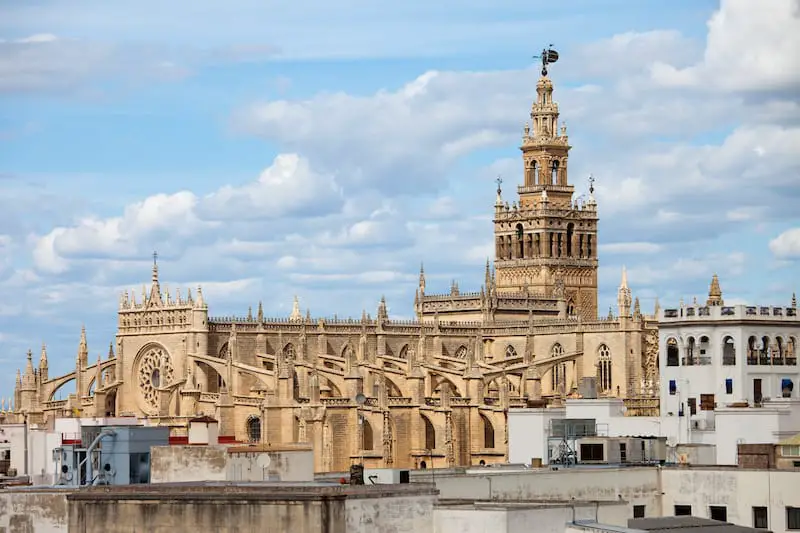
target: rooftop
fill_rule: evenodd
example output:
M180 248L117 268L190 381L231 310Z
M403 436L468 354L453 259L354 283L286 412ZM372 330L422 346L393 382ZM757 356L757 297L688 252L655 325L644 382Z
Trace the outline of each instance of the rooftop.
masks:
M764 533L765 530L749 527L736 525L726 522L691 516L674 516L670 517L642 518L628 519L628 528L658 533L756 533L754 532Z

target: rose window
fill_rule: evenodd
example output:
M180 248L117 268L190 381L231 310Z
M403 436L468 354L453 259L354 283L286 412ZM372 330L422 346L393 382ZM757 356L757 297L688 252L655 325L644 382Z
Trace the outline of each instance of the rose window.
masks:
M156 408L158 404L158 400L157 393L159 388L167 386L173 382L174 374L174 370L169 355L163 348L153 347L148 350L140 360L138 374L138 378L140 390L147 404L152 408Z

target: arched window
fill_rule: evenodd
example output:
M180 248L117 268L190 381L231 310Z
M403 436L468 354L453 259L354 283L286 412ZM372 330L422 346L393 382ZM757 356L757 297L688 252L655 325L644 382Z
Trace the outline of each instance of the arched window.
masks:
M758 341L756 337L751 335L748 339L747 350L747 365L758 365Z
M463 345L458 347L455 353L455 357L458 358L465 358L467 354L467 348Z
M679 366L679 348L678 343L676 338L672 337L667 340L666 347L667 347L666 354L666 366L674 367L675 366Z
M515 349L512 345L508 345L505 352L505 357L508 358L512 358L517 357L517 353Z
M484 449L493 449L495 446L495 435L492 423L485 414L481 414L480 417L483 425L484 433Z
M558 182L558 178L559 164L558 160L553 160L552 165L552 184L557 186Z
M599 382L600 390L605 392L612 389L612 363L610 351L607 345L601 344L598 350L598 358Z
M363 415L359 415L360 417L362 433L362 444L361 449L367 451L373 450L374 446L374 439L372 427L368 420Z
M436 436L435 429L428 417L422 416L425 428L425 450L434 450L436 447Z
M247 420L246 425L247 435L249 442L254 443L261 441L261 434L262 430L261 423L261 418L254 416L250 416Z
M723 340L723 347L722 364L728 366L732 366L736 365L736 355L735 344L734 339L730 336L726 336Z
M564 350L561 344L559 343L555 343L551 348L551 357L556 357L560 356L564 354Z
M407 344L401 348L399 355L400 358L404 359L408 359L408 350L409 348Z
M515 247L516 245L516 258L524 258L524 229L522 224L518 223L515 228L517 241Z
M790 336L787 342L786 357L786 365L797 365L796 352L796 340L794 336Z
M566 363L559 363L554 366L552 372L552 386L553 392L561 392L565 390L566 386ZM551 357L558 357L564 354L563 346L559 343L555 343L551 348L550 353Z
M534 160L533 162L532 160L533 183L535 184L539 184L539 167L538 162Z

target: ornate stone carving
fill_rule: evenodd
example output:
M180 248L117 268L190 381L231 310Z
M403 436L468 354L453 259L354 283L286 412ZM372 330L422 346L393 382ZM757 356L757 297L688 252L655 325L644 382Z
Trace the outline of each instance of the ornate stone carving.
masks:
M174 368L170 357L166 350L159 346L153 346L148 349L139 360L137 372L140 393L147 407L152 411L156 410L158 406L158 390L171 384L174 380Z

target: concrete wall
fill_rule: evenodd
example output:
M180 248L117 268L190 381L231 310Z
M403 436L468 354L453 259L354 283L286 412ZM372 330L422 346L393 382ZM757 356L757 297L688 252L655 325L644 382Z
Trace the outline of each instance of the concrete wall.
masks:
M517 472L489 472L466 476L459 476L435 474L435 482L442 499L470 500L481 499L518 501L532 500L536 501L547 500L609 501L621 499L629 503L632 517L632 505L646 505L657 516L660 512L658 468L608 468L596 469L576 468L555 471L547 470L525 470ZM429 482L434 475L424 479ZM422 479L417 475L415 481Z
M563 533L567 523L576 520L598 520L609 525L626 526L629 514L626 502L603 502L595 504L578 504L574 506L559 504L527 504L519 506L499 504L495 506L487 505L440 505L434 512L434 533L529 533L534 523L536 533Z
M314 462L313 451L309 449L286 450L242 451L247 448L232 448L222 445L196 446L155 446L151 448L151 483L222 481L312 481L314 477Z
M67 490L46 490L14 490L0 491L0 533L44 533L67 532Z
M314 457L312 449L306 450L282 450L268 451L236 452L229 450L227 461L227 479L231 481L314 481Z
M664 515L674 515L674 505L692 505L692 515L710 519L709 506L724 505L727 509L727 518L730 523L753 527L753 506L768 507L768 528L775 533L782 533L786 531L786 507L800 507L800 471L750 470L733 468L729 469L710 469L693 468L689 469L662 469L662 476Z
M151 483L161 483L199 481L219 481L226 480L227 470L227 446L216 445L218 446L155 446L151 448L151 464L150 469Z
M433 531L434 517L434 497L430 495L414 496L405 496L399 495L394 497L376 498L348 498L345 504L346 520L346 533L429 533ZM459 530L450 530L455 533Z
M84 533L129 533L141 531L152 533L173 533L177 531L210 531L222 533L248 531L259 531L267 533L364 533L377 531L389 533L431 533L433 528L432 508L436 496L433 487L428 485L387 485L365 487L263 484L254 485L242 484L163 484L146 487L95 487L74 492L68 496L69 530Z

